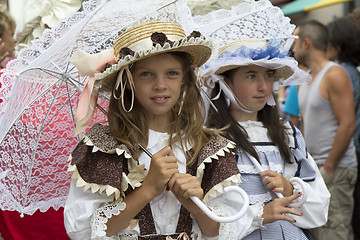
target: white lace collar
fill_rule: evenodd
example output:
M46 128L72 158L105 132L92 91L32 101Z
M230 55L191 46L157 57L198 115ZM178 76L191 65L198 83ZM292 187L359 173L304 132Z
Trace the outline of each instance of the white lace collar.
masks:
M248 120L249 121L242 122L238 122L238 124L242 126L246 131L248 135L251 142L272 142L268 135L268 131L266 127L264 126L262 122L258 121L254 121ZM289 146L293 148L295 147L295 140L292 136L294 133L292 128L289 122L286 122L284 125L286 130L285 130L289 137Z

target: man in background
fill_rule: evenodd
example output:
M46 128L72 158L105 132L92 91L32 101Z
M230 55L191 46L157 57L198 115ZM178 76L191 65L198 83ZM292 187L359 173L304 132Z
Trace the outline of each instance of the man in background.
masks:
M314 237L318 240L348 240L353 239L353 232L351 221L354 205L353 193L357 176L357 163L354 144L352 138L355 128L355 109L351 82L345 70L339 65L327 59L326 54L328 43L328 35L326 27L318 21L313 20L298 25L294 32L299 38L295 40L293 51L298 63L306 66L311 70L312 82L299 88L299 100L300 112L303 116L304 136L308 150L318 165L325 182L331 194L328 221L322 228L313 229Z

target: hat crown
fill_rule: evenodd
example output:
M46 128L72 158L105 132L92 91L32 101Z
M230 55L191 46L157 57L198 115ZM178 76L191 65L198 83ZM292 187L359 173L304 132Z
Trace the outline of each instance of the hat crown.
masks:
M271 1L267 0L243 0L237 5L228 10L222 9L214 11L202 16L194 16L194 23L197 29L205 35L212 37L218 41L220 46L223 46L239 39L254 39L265 40L269 42L273 42L272 45L276 45L281 47L281 51L286 51L290 49L294 39L293 32L296 26L290 23L290 19L284 15L280 8L272 5Z
M168 22L156 21L154 22L148 22L137 25L128 29L119 36L115 41L113 46L115 58L119 60L119 53L121 49L125 48L129 48L134 51L143 51L150 50L153 46L153 42L150 37L155 33L161 33L165 34L168 39L172 41L179 40L186 37L184 30L178 25L174 23Z
M242 47L245 47L251 49L266 49L268 46L268 42L263 40L249 39L243 39L235 41L234 41L223 46L219 51L219 55L220 55L225 52L233 52Z

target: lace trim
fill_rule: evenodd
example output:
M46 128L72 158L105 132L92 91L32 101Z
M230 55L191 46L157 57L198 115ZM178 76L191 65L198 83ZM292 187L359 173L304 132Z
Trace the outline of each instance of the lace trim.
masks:
M220 223L219 226L219 236L218 240L224 240L233 239L237 239L237 231L235 231L236 227L236 223L235 222L231 222L229 223ZM224 209L220 206L218 207L214 207L212 208L210 207L213 212L217 215L220 216L224 216Z
M106 226L106 224L111 217L119 215L122 211L124 211L126 207L126 203L121 201L120 202L116 202L108 203L101 207L96 210L93 215L91 221L91 238L106 237L107 224ZM130 222L130 224L137 224L137 222Z
M240 170L241 174L260 174L260 171L253 165L246 165L238 164L239 167L240 165ZM271 170L276 172L281 173L283 172L282 166L280 165L271 165ZM268 170L270 169L268 165L262 165L262 166L264 170Z
M219 234L217 239L220 240L237 239L237 232L233 230L237 229L236 228L236 226L235 222L232 222L228 223L220 223L219 228ZM201 240L206 239L202 234L202 233L196 221L193 221L193 231L192 236L191 234L192 239ZM221 216L227 216L223 213L225 212L222 206L208 206L216 215ZM191 218L194 219L192 215L191 214ZM216 237L212 238L210 239L216 239Z
M258 203L250 207L250 209L253 215L253 220L249 229L247 232L247 235L258 229L262 229L263 230L267 229L266 226L262 225L264 220L262 216L263 216L264 204L262 203Z
M250 204L257 204L271 201L273 198L270 193L271 192L268 192L263 194L249 195L248 198L249 196L249 200Z
M269 138L267 129L264 126L262 122L256 121L246 121L244 122L238 122L242 127L246 129L249 136L250 141L253 142L268 142L266 141L272 142ZM284 123L285 130L289 138L289 145L291 148L295 148L295 143L294 132L289 122ZM270 151L274 149L278 149L274 146L255 146L259 149L262 149Z

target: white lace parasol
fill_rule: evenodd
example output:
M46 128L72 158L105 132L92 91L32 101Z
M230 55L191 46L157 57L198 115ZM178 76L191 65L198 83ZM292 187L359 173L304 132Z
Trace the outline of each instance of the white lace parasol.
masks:
M187 34L192 30L191 14L184 0L90 0L83 3L82 11L74 13L65 19L59 22L51 29L45 30L41 38L33 41L32 47L21 50L17 58L8 64L4 74L0 78L0 98L4 100L0 104L0 209L16 211L26 214L33 214L36 210L45 211L50 207L57 209L64 205L70 184L70 174L67 173L68 157L76 145L79 139L74 133L74 125L73 118L80 92L86 79L79 76L76 70L69 60L75 50L81 49L89 53L95 53L112 47L112 43L121 32L134 25L146 21L163 20L177 23L183 27ZM101 111L97 110L94 117L95 121L103 121L107 118ZM107 105L106 96L97 102L105 109Z
M252 39L276 41L282 44L282 51L289 50L293 42L294 38L292 34L296 26L290 23L290 19L283 14L280 8L273 6L269 0L239 0L237 5L228 10L222 9L211 12L203 16L194 16L193 20L196 28L205 35L208 35L214 38L219 42L220 46L223 46L230 42L242 39Z

